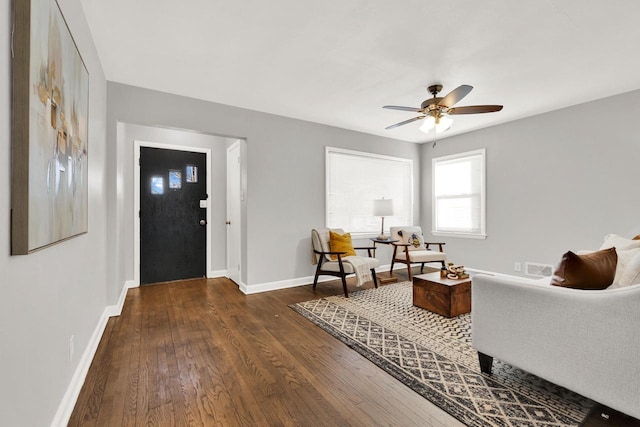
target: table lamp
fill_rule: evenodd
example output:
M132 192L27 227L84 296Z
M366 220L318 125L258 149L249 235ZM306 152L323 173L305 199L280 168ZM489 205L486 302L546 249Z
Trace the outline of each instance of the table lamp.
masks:
M377 238L381 240L386 240L388 237L384 233L384 220L385 216L392 216L394 212L392 199L375 199L373 202L373 215L382 217L382 221L381 234Z

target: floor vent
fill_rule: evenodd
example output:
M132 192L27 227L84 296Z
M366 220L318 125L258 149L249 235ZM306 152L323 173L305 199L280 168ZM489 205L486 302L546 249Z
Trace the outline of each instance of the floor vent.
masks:
M530 276L539 277L550 277L553 273L553 266L551 265L536 263L525 262L525 274Z

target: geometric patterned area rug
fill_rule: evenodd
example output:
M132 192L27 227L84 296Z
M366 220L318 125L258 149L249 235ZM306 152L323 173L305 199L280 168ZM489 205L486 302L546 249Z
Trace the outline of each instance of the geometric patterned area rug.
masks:
M290 307L355 350L406 385L462 422L470 426L576 426L585 418L593 402L579 395L494 359L492 375L481 374L477 356L471 345L471 318L469 314L450 319L412 305L412 282L402 282L371 289L350 293L350 297L334 296L293 304Z

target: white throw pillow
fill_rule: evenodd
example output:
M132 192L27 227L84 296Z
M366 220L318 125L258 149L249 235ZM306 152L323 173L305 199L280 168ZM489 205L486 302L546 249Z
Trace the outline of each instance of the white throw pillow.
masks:
M617 267L613 284L608 289L620 288L636 284L640 284L640 249L631 249L633 250L617 251L618 255L618 265L620 265L621 261L625 264L620 273Z
M424 238L421 232L417 231L412 231L400 230L399 234L403 237L402 238L401 243L405 244L409 244L408 249L409 251L420 250L425 250L425 243Z
M640 240L636 240L628 239L624 237L614 234L610 234L605 237L604 242L600 248L600 250L615 247L617 251L621 251L629 249L640 248Z

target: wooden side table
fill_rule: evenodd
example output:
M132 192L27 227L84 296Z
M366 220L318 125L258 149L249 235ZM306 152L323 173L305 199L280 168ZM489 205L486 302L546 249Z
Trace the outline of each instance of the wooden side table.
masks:
M386 245L398 242L398 240L389 238L387 239L371 238L370 240L372 241L374 246L373 253L373 257L375 257L375 249L377 244L386 244ZM377 275L379 283L383 284L394 283L398 281L398 278L389 274L387 277L383 276Z
M471 278L454 280L446 278L441 278L439 272L418 275L413 278L413 305L426 309L446 317L453 317L471 312Z

